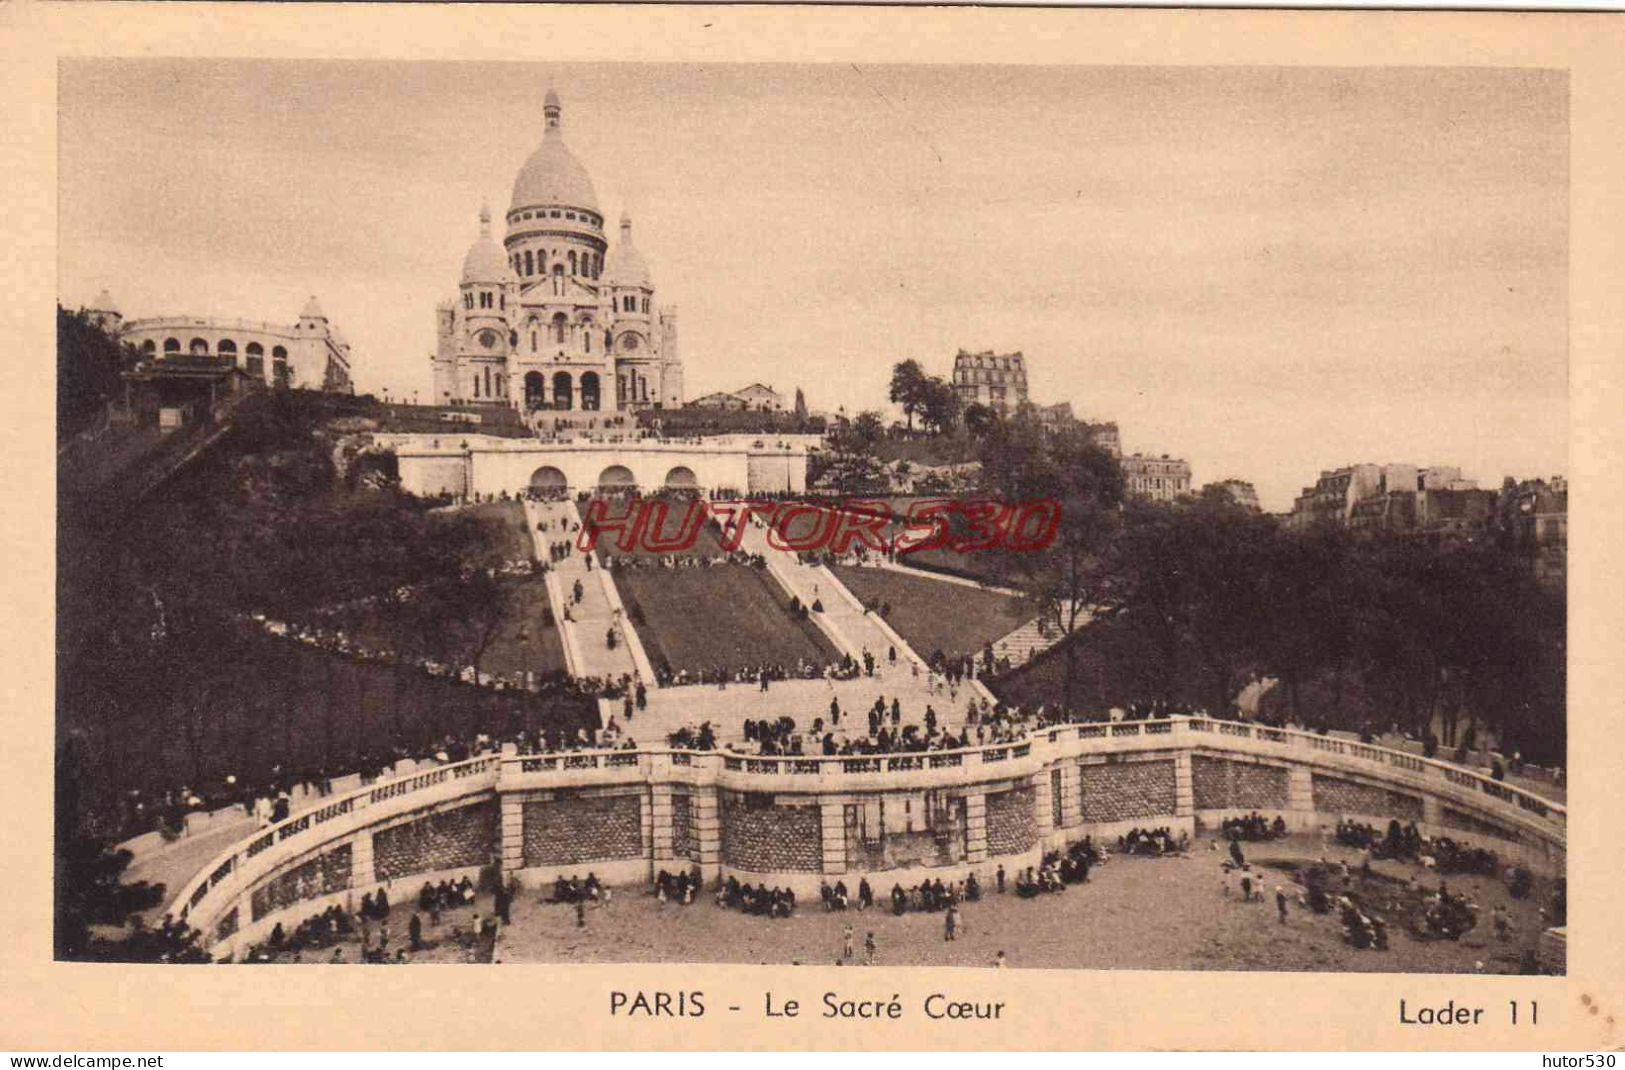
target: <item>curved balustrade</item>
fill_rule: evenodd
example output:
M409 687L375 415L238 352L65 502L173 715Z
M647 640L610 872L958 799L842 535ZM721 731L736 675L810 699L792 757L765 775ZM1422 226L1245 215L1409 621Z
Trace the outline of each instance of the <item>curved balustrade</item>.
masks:
M1060 725L1041 729L1021 741L953 750L863 755L765 756L658 748L489 755L363 787L253 834L207 864L174 898L170 912L213 936L220 921L242 905L257 884L332 843L400 817L478 795L634 784L704 785L742 792L832 794L1005 784L1085 756L1209 751L1239 757L1284 760L1330 774L1364 775L1448 805L1466 806L1502 825L1528 831L1561 854L1565 845L1566 807L1475 772L1403 752L1287 729L1198 718Z
M210 922L227 908L223 905L250 889L254 881L287 861L360 828L448 797L495 789L501 761L499 756L491 755L439 767L362 788L264 829L227 850L199 872L171 902L170 914L201 929L200 918ZM208 910L199 908L209 900L215 901ZM319 830L332 835L314 835L311 830Z

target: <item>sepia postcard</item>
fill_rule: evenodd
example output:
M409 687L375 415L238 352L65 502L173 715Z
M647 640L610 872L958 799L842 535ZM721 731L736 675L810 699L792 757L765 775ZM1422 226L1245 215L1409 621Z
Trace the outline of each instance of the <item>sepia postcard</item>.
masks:
M31 4L0 14L14 114L12 480L6 857L20 875L0 1034L8 1049L1381 1049L1599 1051L1620 1045L1619 773L1621 203L1625 33L1617 16L1108 10Z

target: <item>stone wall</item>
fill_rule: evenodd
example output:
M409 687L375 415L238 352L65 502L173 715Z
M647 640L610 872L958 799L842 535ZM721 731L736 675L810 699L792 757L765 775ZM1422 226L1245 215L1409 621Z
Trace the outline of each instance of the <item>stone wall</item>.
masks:
M1508 829L1451 807L1445 807L1442 812L1442 823L1448 828L1483 837L1490 837L1515 842L1520 841L1521 837L1516 830Z
M1284 768L1260 764L1230 761L1198 754L1192 757L1193 795L1198 810L1249 809L1284 811L1288 804L1288 771Z
M1087 823L1103 823L1137 818L1174 815L1176 807L1176 785L1175 762L1171 759L1103 764L1081 764L1080 768L1083 820Z
M345 890L350 887L352 872L352 846L347 843L298 865L254 889L251 898L252 919L256 920L301 901Z
M1369 785L1314 772L1312 779L1313 808L1320 813L1367 815L1398 819L1402 822L1421 822L1423 814L1422 801L1419 797L1377 786Z
M823 856L821 812L818 805L774 805L772 796L750 796L729 792L724 794L721 810L721 843L723 860L727 865L752 872L816 872L822 870Z
M559 791L550 797L523 802L523 860L526 867L644 858L641 793L592 795L582 792Z
M692 795L674 792L672 798L673 853L675 857L693 860L697 860L698 846L693 829Z
M495 858L498 814L495 801L485 801L474 805L432 814L413 821L378 831L373 836L374 868L378 880L392 880L414 874L490 864Z
M1030 849L1036 841L1036 832L1034 810L1034 790L1030 787L1022 787L999 793L991 793L986 796L986 832L988 853L994 856L1022 853Z

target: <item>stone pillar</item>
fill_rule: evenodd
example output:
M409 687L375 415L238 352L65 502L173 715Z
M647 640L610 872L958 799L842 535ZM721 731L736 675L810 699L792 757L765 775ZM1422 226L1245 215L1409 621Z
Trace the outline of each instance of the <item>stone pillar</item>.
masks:
M974 788L965 793L966 815L967 861L972 864L985 862L988 857L986 809L986 791L981 788Z
M1431 792L1423 792L1422 797L1422 824L1436 828L1443 825L1443 815L1444 805L1442 800L1436 795Z
M1035 834L1039 843L1044 844L1049 834L1054 831L1055 826L1053 808L1054 788L1052 774L1049 769L1042 769L1032 778L1033 790L1033 814Z
M1288 767L1287 811L1302 815L1305 822L1312 824L1314 811L1312 771L1310 767L1301 765L1292 765Z
M841 802L822 801L820 805L822 844L822 871L827 874L845 874L847 867L845 815L845 805Z
M506 877L524 867L523 826L524 817L522 796L518 793L500 794L499 845L502 872Z
M653 871L667 867L674 858L673 792L669 783L652 784L646 799L648 821L646 825Z
M1193 818L1196 810L1194 791L1192 757L1190 751L1182 751L1175 754L1175 817Z
M355 836L351 848L351 887L358 888L368 886L377 882L374 863L373 838L371 831L362 831Z
M1065 826L1070 827L1081 823L1083 819L1082 808L1082 780L1081 769L1075 760L1067 760L1060 767L1062 778L1062 819Z
M714 787L696 785L690 792L691 826L695 844L696 863L700 866L704 878L708 880L715 878L720 874L722 860L721 843L721 817L718 793Z

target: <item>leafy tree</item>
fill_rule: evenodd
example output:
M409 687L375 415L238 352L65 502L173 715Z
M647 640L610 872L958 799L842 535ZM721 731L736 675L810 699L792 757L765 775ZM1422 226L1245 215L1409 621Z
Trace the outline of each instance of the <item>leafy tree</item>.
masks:
M1118 462L1084 435L1069 431L1050 433L1031 420L1009 420L992 425L980 448L984 488L1009 503L1052 502L1060 513L1053 541L1041 550L1003 554L993 560L994 569L1025 590L1045 620L1069 636L1095 612L1108 612L1113 577L1108 554L1120 523L1119 510L1123 500L1123 478ZM1066 643L1061 705L1069 710L1075 702L1076 644Z
M952 385L939 378L933 377L923 381L919 388L920 411L924 422L938 434L948 434L958 425L961 406L960 398Z
M133 348L122 344L93 321L85 310L69 313L59 305L57 311L57 429L59 441L86 428L103 410L108 403L121 395L121 374L134 365L137 355Z
M908 429L912 432L914 415L924 409L925 399L923 391L927 378L917 360L909 359L894 365L887 399L901 407L907 421Z
M966 431L973 437L979 439L985 436L999 419L998 412L990 406L975 401L965 406L962 416Z

